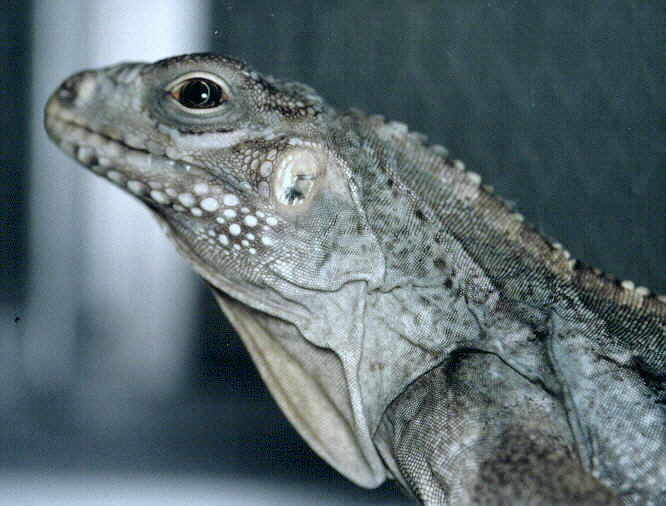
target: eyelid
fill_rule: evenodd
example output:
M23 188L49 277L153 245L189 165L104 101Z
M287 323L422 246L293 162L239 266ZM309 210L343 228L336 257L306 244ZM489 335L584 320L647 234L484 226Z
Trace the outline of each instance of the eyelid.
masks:
M191 114L196 114L201 115L216 111L222 107L232 96L229 85L223 79L216 75L208 72L200 71L192 71L179 76L167 84L164 89L166 93L179 108ZM194 109L190 109L182 105L178 100L177 95L173 94L188 81L197 78L211 81L219 86L227 98L219 107L198 110Z

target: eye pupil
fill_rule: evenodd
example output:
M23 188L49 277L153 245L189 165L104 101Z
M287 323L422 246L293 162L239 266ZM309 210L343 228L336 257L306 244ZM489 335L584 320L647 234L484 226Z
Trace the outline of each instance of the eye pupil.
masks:
M198 109L211 108L216 107L224 101L224 96L223 91L219 85L207 79L198 78L196 79L191 79L183 85L177 98L182 105L189 108Z

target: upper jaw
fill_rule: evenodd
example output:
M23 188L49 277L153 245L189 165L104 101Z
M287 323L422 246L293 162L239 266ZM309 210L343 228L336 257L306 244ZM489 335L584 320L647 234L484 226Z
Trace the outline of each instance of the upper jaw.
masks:
M162 154L156 149L149 150L136 136L123 136L118 129L93 128L80 116L61 106L54 95L46 105L45 126L50 137L60 148L83 165L99 175L141 197L150 197L151 188L162 186L170 179L195 184L199 182L208 182L212 175L202 167L171 159Z

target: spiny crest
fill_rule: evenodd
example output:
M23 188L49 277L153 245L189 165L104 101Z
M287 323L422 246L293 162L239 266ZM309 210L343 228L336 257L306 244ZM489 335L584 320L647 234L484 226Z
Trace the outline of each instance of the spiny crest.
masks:
M608 299L621 306L630 307L642 313L651 314L660 318L666 318L666 295L659 295L642 286L637 286L629 280L622 281L597 269L593 269L581 262L572 258L570 253L559 242L550 240L541 232L525 221L523 215L514 211L512 205L495 194L492 186L482 184L481 176L477 173L467 170L463 162L450 158L448 150L440 145L428 145L426 135L410 131L405 123L394 121L386 121L382 115L367 115L367 119L375 129L380 129L395 142L407 149L416 149L422 153L421 157L429 156L437 159L437 163L425 163L421 159L413 166L428 167L441 183L455 186L457 194L466 199L482 214L491 219L499 230L521 243L526 250L544 260L547 266L565 281L572 281L583 288Z

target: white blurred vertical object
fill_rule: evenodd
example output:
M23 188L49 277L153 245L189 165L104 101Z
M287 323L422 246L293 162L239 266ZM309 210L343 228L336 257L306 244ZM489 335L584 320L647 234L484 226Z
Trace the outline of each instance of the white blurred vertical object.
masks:
M65 158L46 138L42 126L42 108L49 94L67 76L79 70L126 61L151 61L180 53L200 51L208 47L209 0L144 0L140 2L129 0L69 0L65 2L36 2L34 8L34 47L30 221L30 295L26 320L25 360L28 377L37 385L61 385L77 367L88 367L90 380L101 388L137 393L168 394L181 385L192 331L196 281L185 261L180 259L146 209L139 202ZM86 351L84 360L77 362L82 343Z

